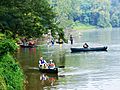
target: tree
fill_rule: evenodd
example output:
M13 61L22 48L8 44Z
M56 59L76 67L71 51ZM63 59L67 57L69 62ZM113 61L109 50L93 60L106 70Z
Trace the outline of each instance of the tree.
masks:
M120 11L119 10L120 9L120 6L119 5L120 3L116 0L116 5L113 4L111 5L111 10L110 10L110 19L111 19L110 21L113 27L120 27ZM114 3L114 2L111 2ZM113 0L114 1L114 0Z
M72 22L71 16L68 14L70 14L72 9L71 8L71 0L50 0L50 4L56 14L57 15L55 19L58 24L59 22L59 27L64 28L64 29L71 26Z
M51 5L54 5L54 9L57 14L58 12L58 15L57 20L61 22L62 23L64 24L64 27L65 29L65 25L66 26L72 25L73 22L79 21L81 23L94 25L102 27L107 27L111 26L110 23L110 12L109 14L110 8L110 1L108 0L54 0L53 4ZM68 25L67 22L69 22L70 19L71 23ZM66 25L64 23L65 23L66 21L66 23L67 25ZM62 24L60 25L62 26Z
M8 1L10 0L5 1L3 0L1 1L1 5L0 12L1 10L0 17L0 28L1 28L3 33L5 33L6 30L8 30L13 33L13 37L15 38L17 33L18 36L35 37L39 37L43 35L44 34L48 33L48 29L49 30L59 33L64 33L59 30L62 30L58 27L56 22L54 18L56 17L56 16L52 9L47 1L48 0L14 0Z
M119 25L120 20L119 19L117 15L113 14L111 17L111 23L113 27L118 27Z

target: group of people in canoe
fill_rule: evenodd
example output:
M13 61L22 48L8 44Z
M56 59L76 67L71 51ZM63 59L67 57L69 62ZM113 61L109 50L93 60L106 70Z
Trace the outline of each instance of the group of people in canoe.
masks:
M46 60L43 59L43 57L40 57L39 62L39 68L44 69L54 69L55 68L55 64L51 58L47 64Z
M31 38L32 39L22 38L16 43L19 44L26 46L31 46L36 45L37 41L38 40L34 40Z

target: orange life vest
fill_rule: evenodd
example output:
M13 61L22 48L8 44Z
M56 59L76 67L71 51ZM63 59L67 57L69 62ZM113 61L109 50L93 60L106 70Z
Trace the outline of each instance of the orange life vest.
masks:
M54 63L50 63L52 64L50 64L48 65L52 67L56 65Z

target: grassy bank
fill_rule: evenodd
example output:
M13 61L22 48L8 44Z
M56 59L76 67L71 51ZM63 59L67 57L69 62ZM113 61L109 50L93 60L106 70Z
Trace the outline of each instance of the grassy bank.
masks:
M12 56L14 51L15 51L17 47L13 41L14 40L7 39L3 39L5 40L0 40L1 41L0 44L0 90L23 90L24 88L24 77L22 69L20 67L18 62L16 62L14 57Z
M73 26L73 29L76 30L87 30L92 29L96 29L96 26L91 26L93 25L79 23L75 23Z
M11 55L7 54L1 57L0 58L1 62L0 63L0 76L2 80L2 82L0 82L2 85L1 87L2 89L3 90L6 88L8 90L23 90L24 86L23 81L24 83L24 76L21 69L20 68L18 63L16 63L14 59Z

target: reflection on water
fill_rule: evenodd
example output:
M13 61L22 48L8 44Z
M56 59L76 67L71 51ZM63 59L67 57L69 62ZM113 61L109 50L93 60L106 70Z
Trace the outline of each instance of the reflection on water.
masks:
M44 73L43 72L40 76L41 85L47 86L44 84L49 84L49 86L54 86L57 79L58 79L58 75L52 75Z
M26 85L26 90L120 90L120 56L120 32L119 28L114 30L97 30L85 32L82 32L82 36L78 37L73 35L74 39L74 43L72 46L69 42L69 44L63 44L61 49L60 45L56 44L53 46L49 47L45 45L40 45L39 47L35 48L20 48L17 53L16 56L20 62L23 69L26 75L27 82ZM46 79L42 81L41 77L44 75L38 71L38 60L40 56L43 56L46 61L48 61L52 58L55 62L56 66L65 66L65 68L59 68L59 72L57 77L55 76L46 75ZM88 43L90 47L99 46L108 46L108 51L106 52L90 52L84 53L86 52L78 53L70 53L70 47L82 47L85 41L86 42Z

